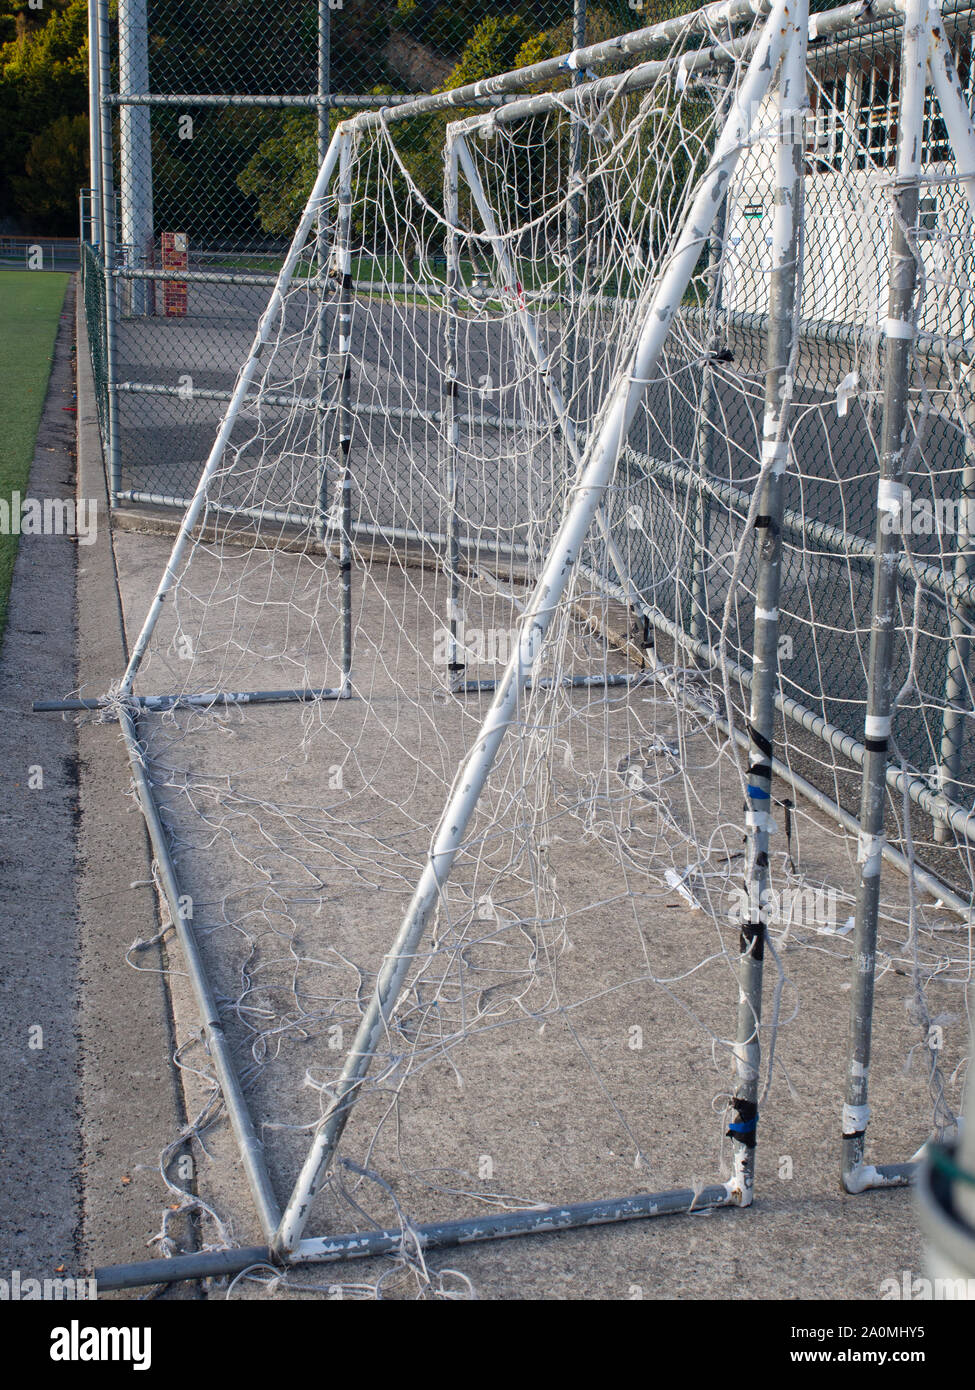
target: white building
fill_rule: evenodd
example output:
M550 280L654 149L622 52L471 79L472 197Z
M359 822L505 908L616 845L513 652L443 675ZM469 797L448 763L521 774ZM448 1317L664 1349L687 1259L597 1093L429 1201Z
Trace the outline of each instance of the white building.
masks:
M882 323L886 315L890 221L888 215L877 216L878 204L887 209L895 154L898 112L898 48L849 44L846 54L829 53L829 67L810 50L811 82L806 161L802 319L820 324L861 326ZM926 106L924 172L930 183L920 193L921 246L925 269L919 320L920 331L965 340L975 339L972 230L961 188L944 177L954 172L945 130L930 91ZM772 140L764 139L742 158L729 201L723 307L730 312L766 312L772 212ZM953 43L960 74L971 103L974 67L972 60L973 34L957 32ZM766 109L770 131L776 115L771 101Z

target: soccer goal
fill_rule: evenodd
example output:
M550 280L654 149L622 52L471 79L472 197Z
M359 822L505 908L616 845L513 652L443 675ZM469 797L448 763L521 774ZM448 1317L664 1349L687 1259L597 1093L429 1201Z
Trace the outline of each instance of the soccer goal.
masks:
M158 584L134 565L128 604L147 614L114 690L70 703L119 720L204 1037L176 1054L201 1113L187 1140L212 1143L215 1106L226 1112L255 1205L257 1247L175 1258L186 1274L385 1255L440 1292L463 1290L466 1275L428 1269L426 1252L467 1242L752 1203L761 1114L796 1154L821 1145L824 1106L841 1119L846 1190L909 1183L921 1144L953 1134L967 1040L960 1025L972 897L971 628L967 507L972 495L969 276L975 136L953 58L960 29L915 0L849 6L809 19L805 3L729 1L514 73L339 123ZM849 95L866 72L898 104L897 143L880 157L868 99ZM872 1095L889 1164L866 1161L874 1009L884 1037ZM220 1175L193 1197L167 1176L228 1244ZM956 527L913 529L913 502L958 503Z

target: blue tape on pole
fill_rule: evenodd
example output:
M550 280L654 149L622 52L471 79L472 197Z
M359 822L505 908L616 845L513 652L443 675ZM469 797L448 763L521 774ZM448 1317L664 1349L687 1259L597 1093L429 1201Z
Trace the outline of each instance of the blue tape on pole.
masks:
M754 799L770 799L770 792L749 784L747 787L748 796Z
M757 1128L757 1114L754 1118L748 1121L730 1123L728 1129L730 1133L738 1134L753 1133Z

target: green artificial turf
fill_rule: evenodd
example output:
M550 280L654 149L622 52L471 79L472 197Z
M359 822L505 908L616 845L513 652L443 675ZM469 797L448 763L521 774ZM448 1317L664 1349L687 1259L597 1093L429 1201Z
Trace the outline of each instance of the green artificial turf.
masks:
M0 496L9 504L13 492L26 496L35 443L49 379L58 324L69 276L64 273L5 271L0 274ZM5 630L9 593L20 536L0 535L0 641Z

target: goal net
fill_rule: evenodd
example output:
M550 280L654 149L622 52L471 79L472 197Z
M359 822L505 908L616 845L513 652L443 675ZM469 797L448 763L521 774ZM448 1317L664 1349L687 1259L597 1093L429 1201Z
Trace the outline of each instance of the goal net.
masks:
M197 954L217 1013L200 1039L186 982L174 973L184 1083L198 1110L187 1132L200 1168L196 1193L163 1164L180 1212L202 1207L209 1244L265 1238L289 1262L374 1252L393 1258L362 1285L466 1293L468 1273L430 1265L422 1223L497 1222L497 1232L558 1227L555 1210L603 1200L592 1221L750 1201L758 1113L773 1112L778 1161L823 1142L809 1115L839 1114L858 886L865 856L854 803L863 770L839 735L864 723L889 245L871 134L842 108L836 71L805 60L805 19L725 4L563 63L560 76L498 84L496 105L465 108L447 96L340 122L161 582L122 538L127 608L149 613L110 707L124 718L159 826L157 861L178 932ZM963 1031L942 1025L969 965L959 919L887 864L881 902L880 971L902 986L877 992L885 1033L872 1099L878 1143L900 1159L954 1122ZM897 617L909 743L898 745L903 787L940 755L944 687L915 678L928 646L943 664L968 627L931 571L955 564L945 542L911 555ZM888 844L909 868L935 822L895 787L886 806ZM920 373L910 402L941 411L963 459L970 437L957 380ZM261 1220L238 1210L228 1127L218 1122L233 1077L247 1118L228 1105ZM972 888L966 849L948 846L937 866L962 898ZM940 284L958 284L959 258L944 246ZM914 465L931 486L938 466L919 446ZM899 39L885 38L888 72L899 63Z

